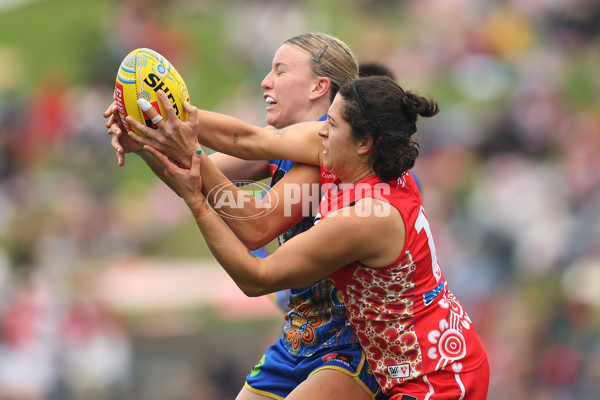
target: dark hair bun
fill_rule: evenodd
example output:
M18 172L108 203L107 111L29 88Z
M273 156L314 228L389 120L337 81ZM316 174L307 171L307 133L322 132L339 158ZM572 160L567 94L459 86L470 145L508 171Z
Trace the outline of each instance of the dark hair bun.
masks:
M374 145L370 155L374 170L383 181L389 181L397 178L413 167L419 152L419 143L412 137L417 129L416 124L419 116L430 117L438 113L439 109L436 102L403 89L391 78L384 76L372 76L360 79L341 88L340 93L345 101L342 117L352 126L352 135L358 139L372 137Z
M423 117L430 117L436 115L439 111L439 107L436 103L425 98L415 94L409 91L405 91L405 94L402 99L402 104L405 112L409 118L415 121L419 115Z

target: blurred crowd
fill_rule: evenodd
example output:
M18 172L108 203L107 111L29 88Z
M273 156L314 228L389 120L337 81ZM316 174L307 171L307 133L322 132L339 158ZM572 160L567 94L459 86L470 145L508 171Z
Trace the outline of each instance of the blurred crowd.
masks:
M425 1L359 0L348 4L351 22L342 23L345 13L329 14L304 3L258 0L200 6L184 0L170 2L190 14L224 13L223 51L231 52L248 73L235 92L218 100L216 109L259 124L265 119L259 84L280 42L302 31L316 30L334 34L349 43L361 62L378 62L391 69L402 86L433 97L440 103L441 114L419 126L421 153L415 169L421 181L426 212L434 232L439 259L453 291L462 300L488 350L492 375L489 399L600 399L600 90L600 3L596 0L429 0ZM135 334L127 317L98 298L93 288L99 267L119 259L152 256L157 244L189 222L183 204L160 183L131 162L119 170L101 117L112 98L114 74L104 74L84 83L74 83L66 70L52 65L29 94L0 85L0 399L130 399L134 385L160 385L159 381L140 383L136 371ZM124 55L136 47L154 47L188 75L211 59L205 53L201 59L185 50L196 39L184 25L173 24L156 1L131 0L115 3L121 20L109 19L104 28L107 65L115 74ZM195 386L172 399L231 399L230 387L243 385L243 378L233 383L221 374L197 372ZM251 364L227 359L220 370L249 370Z

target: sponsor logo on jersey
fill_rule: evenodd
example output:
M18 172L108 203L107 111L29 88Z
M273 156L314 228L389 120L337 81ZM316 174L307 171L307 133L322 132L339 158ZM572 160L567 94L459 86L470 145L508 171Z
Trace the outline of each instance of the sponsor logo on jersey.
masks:
M264 363L266 359L266 355L265 357L264 353L261 359L258 364L253 367L251 372L249 376L253 377L257 375L261 372L261 367Z
M321 358L323 362L331 361L338 362L342 363L349 367L354 360L354 356L352 354L338 353L330 353Z
M438 295L438 294L442 292L444 284L444 281L441 281L435 288L428 292L423 295L424 303L428 307Z
M388 371L388 373L392 379L399 379L408 378L410 375L410 364L408 363L402 363L404 364L392 365L387 367Z

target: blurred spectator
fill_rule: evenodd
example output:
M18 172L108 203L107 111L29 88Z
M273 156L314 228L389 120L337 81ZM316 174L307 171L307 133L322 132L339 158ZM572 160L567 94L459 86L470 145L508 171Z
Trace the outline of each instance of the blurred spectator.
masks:
M101 304L91 298L86 298L83 291L79 298L74 299L68 310L64 327L62 351L62 360L64 367L65 382L75 398L90 399L108 399L116 393L126 398L131 382L131 352L129 340L124 329L114 315Z

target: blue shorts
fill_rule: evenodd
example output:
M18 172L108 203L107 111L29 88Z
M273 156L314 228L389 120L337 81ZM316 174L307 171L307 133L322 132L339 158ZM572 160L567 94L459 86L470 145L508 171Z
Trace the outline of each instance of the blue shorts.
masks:
M321 350L308 357L291 356L282 343L280 338L276 343L269 347L259 362L246 377L246 388L255 393L275 399L283 399L301 383L313 374L322 369L332 369L337 370L353 377L362 388L374 399L385 399L367 362L361 347L358 343L350 344Z

